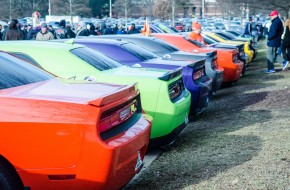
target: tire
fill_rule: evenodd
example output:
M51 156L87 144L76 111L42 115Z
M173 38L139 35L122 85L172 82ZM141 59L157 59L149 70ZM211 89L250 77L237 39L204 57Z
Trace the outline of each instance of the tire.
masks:
M15 170L8 162L4 161L0 158L0 189L3 190L24 190L24 186L20 178Z
M242 76L241 77L245 75L247 69L247 65L245 61L243 62L244 64L243 65Z

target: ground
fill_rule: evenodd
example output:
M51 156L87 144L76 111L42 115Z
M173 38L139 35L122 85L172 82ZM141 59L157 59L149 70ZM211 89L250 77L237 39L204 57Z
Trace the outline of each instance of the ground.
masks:
M203 190L227 189L234 190L240 189L271 190L290 190L290 76L290 67L284 71L281 70L281 65L275 64L277 72L273 74L266 74L263 72L266 68L266 50L265 41L262 41L259 46L259 53L257 59L251 63L245 76L239 80L235 86L221 89L215 96L207 108L202 114L189 124L172 147L164 152L148 167L141 173L139 177L131 182L125 189L155 189L183 189L188 190L192 189Z

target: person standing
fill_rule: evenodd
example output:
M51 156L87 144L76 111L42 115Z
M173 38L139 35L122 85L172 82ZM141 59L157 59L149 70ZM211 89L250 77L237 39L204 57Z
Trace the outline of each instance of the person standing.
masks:
M275 73L274 62L278 48L280 47L281 41L281 37L283 33L283 24L279 17L278 16L278 12L277 10L273 10L269 15L271 19L271 23L270 29L268 35L267 44L268 48L267 53L267 65L268 69L264 72L267 73ZM278 62L283 63L284 59L280 56L278 56L277 59Z
M253 30L252 23L252 17L249 17L249 21L246 25L245 30L243 36L248 37L252 36L252 28Z
M41 25L41 31L37 33L36 38L37 41L44 41L53 40L54 38L53 34L48 30L48 27L46 23L44 21Z
M85 22L84 21L80 21L78 24L77 32L76 37L79 36L90 36L90 33L88 29L87 30L87 26Z
M204 41L203 37L201 35L201 26L198 22L194 21L196 22L193 22L192 27L192 31L189 35L189 39L190 37L191 39L199 42L205 45L207 44Z
M3 36L2 29L3 29L1 23L0 25L0 41L2 41L2 34Z
M116 32L116 34L127 34L122 25L123 24L118 24L118 28Z
M23 40L23 36L21 32L18 28L17 25L14 21L11 21L9 25L9 29L6 33L5 36L5 40Z
M132 23L130 28L129 29L128 34L137 34L141 32L137 29L136 28L134 23Z
M282 43L281 50L282 50L283 60L284 58L283 66L282 70L285 70L289 63L290 59L290 19L287 19L284 24L285 29L284 36Z

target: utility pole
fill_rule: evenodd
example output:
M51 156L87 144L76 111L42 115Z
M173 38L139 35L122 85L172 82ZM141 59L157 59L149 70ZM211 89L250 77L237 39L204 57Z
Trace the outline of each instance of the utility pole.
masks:
M48 7L49 16L51 16L51 0L49 0L49 9Z
M202 18L204 18L205 6L205 0L202 0Z
M72 2L73 4L72 0L70 0L70 15L71 25L73 28L73 17L72 6Z
M10 0L9 5L9 18L11 21L12 17L12 0Z
M112 17L112 0L109 0L109 5L110 13L109 17L110 16L111 19Z
M175 0L172 0L172 4L171 2L172 6L172 26L175 27Z

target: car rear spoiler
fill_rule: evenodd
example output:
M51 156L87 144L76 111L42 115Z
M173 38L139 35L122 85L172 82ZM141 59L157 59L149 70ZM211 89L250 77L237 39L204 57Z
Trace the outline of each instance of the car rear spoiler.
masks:
M136 84L138 83L134 83L134 84L126 86L127 87L122 88L117 91L100 98L97 98L99 99L89 101L88 104L93 105L99 107L103 106L107 104L109 104L122 98L130 95L134 94L135 97L138 93L139 95L139 90L136 89Z
M187 65L188 67L193 68L196 70L198 70L203 67L204 67L206 60L207 59L202 59L198 60L194 62Z
M182 67L180 67L174 70L172 70L163 75L164 76L159 77L159 79L164 81L168 81L178 76L181 76L182 72Z

